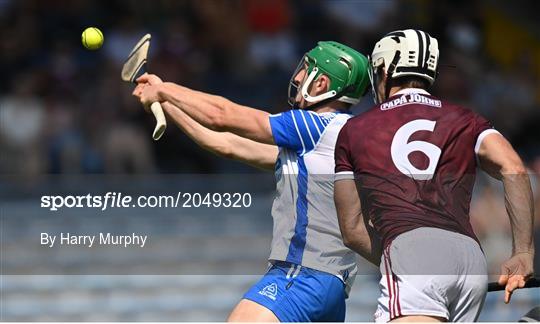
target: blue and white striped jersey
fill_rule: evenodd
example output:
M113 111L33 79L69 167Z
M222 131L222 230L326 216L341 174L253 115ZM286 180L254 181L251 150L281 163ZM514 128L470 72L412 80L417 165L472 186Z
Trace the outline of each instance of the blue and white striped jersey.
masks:
M350 286L356 272L356 255L344 245L339 228L333 197L334 169L334 149L339 132L351 115L343 113L318 113L302 110L291 110L286 112L270 116L270 122L274 140L279 149L278 159L276 165L277 194L273 202L272 214L274 222L272 248L269 260L285 261L333 274L339 277Z

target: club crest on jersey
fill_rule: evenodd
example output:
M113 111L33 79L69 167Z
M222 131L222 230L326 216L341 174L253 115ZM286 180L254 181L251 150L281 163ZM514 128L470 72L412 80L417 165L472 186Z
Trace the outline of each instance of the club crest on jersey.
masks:
M268 285L258 292L259 294L267 297L275 301L276 299L277 294L278 290L277 286L275 283L271 283L273 284Z
M418 93L414 93L410 94L406 94L387 102L381 104L380 109L384 111L384 110L388 110L396 108L410 104L421 104L438 108L442 107L442 104L440 100L429 98L425 96Z

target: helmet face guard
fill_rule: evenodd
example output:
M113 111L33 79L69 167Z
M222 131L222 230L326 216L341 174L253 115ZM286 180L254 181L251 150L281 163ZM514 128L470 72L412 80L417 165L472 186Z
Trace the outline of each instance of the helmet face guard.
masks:
M372 90L372 94L373 98L375 104L379 104L383 102L388 99L390 91L392 79L389 77L395 69L396 65L400 58L400 51L396 51L393 59L388 68L384 65L384 62L379 59L377 62L373 62L372 57L369 57L369 63L368 74L370 81ZM384 74L386 74L385 91L384 95L382 96L382 100L379 99L378 90L379 85L384 78Z
M374 67L370 56L368 56L369 63L368 74L371 86L371 89L373 100L375 104L379 104L380 103L378 98L377 89L380 77L378 75L376 69L378 69Z
M299 109L298 104L296 100L299 88L301 88L305 82L305 77L304 79L301 85L296 83L295 79L299 72L303 69L307 69L307 58L305 54L300 61L297 67L291 77L288 88L288 104L294 109Z

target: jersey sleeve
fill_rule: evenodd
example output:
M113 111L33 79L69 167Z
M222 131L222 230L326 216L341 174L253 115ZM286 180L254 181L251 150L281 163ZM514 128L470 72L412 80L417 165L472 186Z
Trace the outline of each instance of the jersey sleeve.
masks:
M269 119L275 144L280 147L288 148L296 151L302 155L314 149L321 136L324 129L328 123L328 120L322 118L317 114L309 111L299 110L291 110L286 112L274 115L270 115Z
M351 157L352 155L350 154L351 150L349 139L347 123L345 126L341 130L338 136L336 144L334 156L335 160L335 180L354 179L354 170L353 163Z
M474 150L476 154L478 154L482 142L485 137L490 134L495 133L499 133L491 124L488 120L481 116L477 114L473 114L474 121L473 124L473 135L475 139L475 145Z

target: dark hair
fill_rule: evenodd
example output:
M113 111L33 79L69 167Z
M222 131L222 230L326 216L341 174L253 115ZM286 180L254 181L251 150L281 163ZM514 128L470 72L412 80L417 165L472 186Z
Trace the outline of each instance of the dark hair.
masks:
M391 84L391 86L397 86L401 88L420 88L426 90L430 87L430 86L429 82L425 79L417 76L404 76L398 78L392 79Z
M386 90L385 97L388 98L391 87L410 88L420 88L425 90L429 90L430 84L426 79L418 76L403 76L397 78L387 79ZM379 65L375 73L377 75L382 75L384 72L384 65ZM378 84L376 84L375 87L378 87Z

